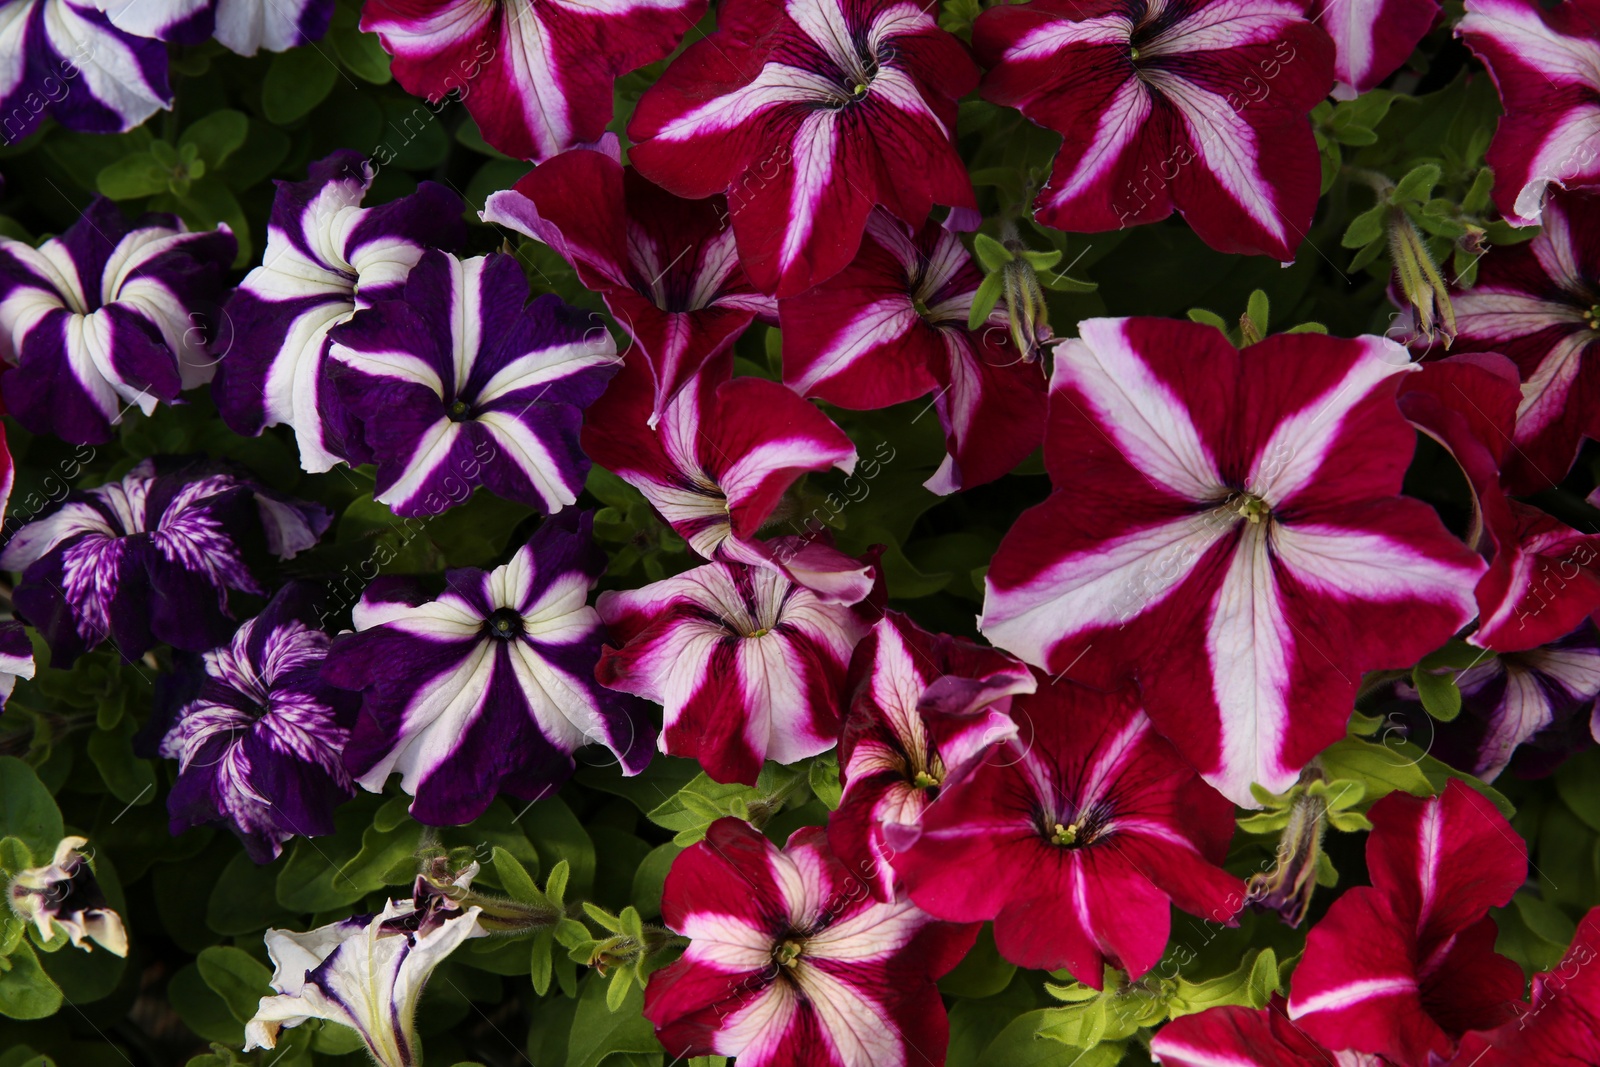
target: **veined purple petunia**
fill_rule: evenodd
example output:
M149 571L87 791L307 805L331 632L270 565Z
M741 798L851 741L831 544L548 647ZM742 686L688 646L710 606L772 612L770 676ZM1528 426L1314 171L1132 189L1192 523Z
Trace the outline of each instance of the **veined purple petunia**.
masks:
M72 131L112 133L130 130L172 104L166 47L114 27L93 0L5 0L0 3L0 144L13 145L30 135L48 115Z
M606 567L606 557L590 539L591 516L568 513L546 520L509 563L488 572L467 567L446 572L446 592L431 600L402 581L382 578L370 586L353 613L357 633L337 640L324 666L323 676L338 687L363 691L363 706L344 756L347 768L363 788L380 792L391 773L401 773L401 788L414 797L409 812L420 821L435 825L465 824L480 815L500 791L530 802L555 790L575 768L573 753L588 743L602 744L616 756L624 774L636 774L648 763L656 736L639 700L601 687L593 678L605 634L599 614L587 602L588 593Z
M335 401L325 375L328 331L370 302L399 296L405 277L427 247L455 250L466 240L461 201L454 193L435 183L423 181L412 195L369 209L360 206L376 172L370 161L354 151L340 150L311 166L306 182L278 182L262 264L248 274L226 307L234 343L219 367L212 392L224 421L236 432L253 436L269 425L287 424L294 428L304 469L325 472L341 459L367 463L356 429Z
M160 641L195 653L214 648L232 632L231 593L267 594L251 558L259 552L285 560L314 544L331 522L332 514L319 505L286 500L235 474L202 466L161 472L147 459L118 481L68 494L59 506L19 529L0 554L0 568L23 572L13 598L19 616L37 628L51 647L53 665L68 666L80 654L109 639L126 660L135 660Z
M1395 402L1397 375L1414 368L1402 346L1373 336L1348 341L1312 334L1278 335L1238 351L1214 328L1195 323L1135 318L1084 320L1079 338L1057 346L1044 458L1056 492L1020 517L1001 543L988 573L981 629L993 643L1050 672L1105 686L1136 673L1152 721L1213 785L1238 804L1252 806L1251 782L1282 793L1317 753L1343 736L1362 670L1410 666L1474 617L1473 590L1485 563L1449 534L1430 507L1397 496L1416 438Z
M502 253L463 260L431 249L416 263L396 298L374 302L329 332L329 375L341 406L359 426L363 449L377 464L375 498L402 516L435 514L458 502L476 485L547 514L574 503L590 466L578 443L583 409L595 400L620 365L613 339L595 314L573 309L551 294L527 303L527 281L516 258Z
M708 0L617 0L601 5L572 0L372 0L363 7L360 29L377 34L393 58L394 77L407 91L435 102L455 93L465 104L489 145L518 159L543 161L567 149L599 140L613 114L613 84L623 74L666 57L705 14Z
M881 204L909 225L921 225L935 204L971 209L976 205L970 180L954 146L956 102L977 84L977 71L963 43L938 27L933 10L892 0L730 0L719 7L717 33L690 46L643 96L630 123L631 160L643 175L681 197L699 198L726 193L744 267L758 288L781 297L797 294L841 271L854 257L871 210Z
M1549 184L1570 188L1600 185L1600 1L1568 0L1547 7L1532 0L1468 0L1465 14L1455 31L1491 70L1504 110L1485 158L1495 175L1494 201L1507 220L1518 226L1538 225Z
M583 450L597 462L635 486L697 554L708 560L744 563L775 568L832 601L858 603L871 588L870 569L817 539L784 539L781 547L755 537L791 485L807 471L854 470L858 455L849 437L816 407L778 383L754 377L731 378L732 352L726 352L708 362L667 406L656 428L647 424L654 400L654 383L645 365L628 362L601 399L588 410L582 437Z
M839 274L804 293L779 302L785 382L801 394L855 410L882 408L936 391L934 403L945 429L948 455L926 484L931 491L945 494L987 483L1009 472L1038 446L1043 437L1046 381L1039 364L1025 362L1011 342L1003 305L978 332L967 329L970 308L983 277L956 235L931 219L916 232L880 208L871 215L856 259Z
M1038 221L1071 232L1097 232L1164 219L1176 209L1203 240L1222 252L1262 253L1290 261L1311 222L1320 189L1320 163L1308 112L1327 95L1333 82L1333 44L1326 33L1306 18L1307 0L1130 0L1084 4L1074 0L1035 0L986 10L974 26L974 48L990 69L980 90L986 99L1020 109L1029 119L1064 136L1050 180L1034 203Z
M106 14L113 25L130 34L183 44L198 44L212 37L236 54L251 56L261 49L278 53L324 37L335 9L334 0L109 0L89 0Z
M334 807L356 793L341 758L361 698L323 682L318 673L329 648L329 637L316 624L315 587L300 583L285 585L260 614L242 624L229 643L204 653L204 678L195 699L180 708L161 742L160 755L179 760L178 776L167 800L173 834L210 821L228 825L240 838L252 859L261 864L273 860L292 837L332 834Z
M627 330L654 377L655 394L649 422L654 426L665 407L706 362L728 348L757 316L775 323L777 302L752 288L739 261L724 196L692 201L673 196L619 163L616 136L608 134L597 151L573 149L535 168L512 188L489 195L483 217L543 241L569 261L586 287L602 295L613 316Z
M828 603L778 570L716 561L639 589L603 592L596 606L618 648L605 648L595 674L603 685L655 701L666 708L661 751L696 758L715 781L754 784L766 758L787 765L835 747L846 701L845 676L851 653L878 613L865 604Z
M679 854L666 878L661 907L666 925L691 940L680 959L650 976L643 1010L670 1056L736 1056L742 1067L795 1067L812 1064L844 1064L853 1067L943 1067L949 1023L935 981L953 968L972 946L978 927L938 922L905 899L887 903L874 900L859 877L830 852L820 826L797 830L781 850L744 821L725 817L710 825L706 838Z
M32 432L49 433L79 445L108 442L126 410L136 406L146 413L210 378L215 357L205 341L223 293L223 272L236 254L236 241L227 229L189 233L175 216L149 214L130 225L111 201L98 196L66 232L35 247L14 239L0 238L0 354L19 365L1 379L7 410Z

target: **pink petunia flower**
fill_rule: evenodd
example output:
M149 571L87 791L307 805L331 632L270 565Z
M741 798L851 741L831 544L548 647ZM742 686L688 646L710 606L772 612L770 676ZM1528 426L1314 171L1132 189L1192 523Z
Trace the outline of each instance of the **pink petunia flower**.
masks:
M1151 1058L1165 1067L1387 1067L1381 1058L1348 1050L1330 1051L1311 1039L1289 1020L1283 999L1275 995L1267 1008L1255 1009L1239 1006L1219 1007L1175 1019L1160 1029L1150 1040Z

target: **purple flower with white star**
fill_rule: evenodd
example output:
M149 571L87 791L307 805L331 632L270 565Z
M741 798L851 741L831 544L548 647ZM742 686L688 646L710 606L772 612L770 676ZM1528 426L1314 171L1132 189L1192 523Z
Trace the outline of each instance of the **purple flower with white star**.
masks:
M328 685L318 674L331 640L316 624L315 587L299 582L284 586L260 614L242 625L229 643L204 654L204 677L197 697L180 709L161 743L160 755L179 760L179 774L167 801L173 834L211 821L231 826L255 862L266 863L280 855L284 843L296 835L315 836L333 832L334 807L356 793L341 759L360 700L357 695Z
M355 634L334 642L322 676L335 685L363 692L363 705L345 755L345 764L362 788L380 792L390 774L399 771L414 819L433 825L463 825L481 814L499 791L528 802L553 792L572 772L576 750L595 742L612 751L626 776L639 773L649 761L656 734L637 698L603 689L593 677L604 639L603 624L587 595L606 567L606 556L590 540L591 515L569 513L545 521L509 563L489 572L466 567L446 572L446 591L432 601L390 578L373 582L354 611Z
M400 295L406 276L427 247L458 248L466 239L460 198L442 186L424 181L412 195L369 209L360 206L377 169L357 151L341 150L312 165L306 182L278 182L262 264L248 274L226 307L233 332L233 347L220 365L211 391L224 421L236 432L253 436L269 425L288 424L295 430L304 470L327 471L338 461L367 462L358 431L336 404L324 372L330 330L361 307Z
M236 54L251 56L262 48L277 53L319 39L326 33L335 7L334 0L162 0L157 4L146 0L91 0L116 27L130 34L183 44L198 44L212 37Z
M584 408L596 400L620 365L613 340L595 315L572 308L550 294L526 304L528 285L516 258L505 253L462 260L441 251L426 251L406 280L402 297L361 310L330 333L329 373L339 402L360 425L365 445L377 464L375 497L402 516L435 514L458 502L473 486L482 485L498 495L550 514L575 501L591 465L577 442Z
M216 647L233 631L232 598L234 593L267 594L252 557L269 554L285 560L316 543L332 519L322 506L278 498L245 478L217 468L193 467L162 473L146 459L119 481L69 493L57 508L22 527L0 553L0 569L23 572L12 599L19 616L39 630L51 648L53 665L67 667L81 654L109 639L126 660L135 660L160 641L196 653Z
M79 444L107 443L126 410L136 405L148 415L160 401L174 401L181 391L208 381L214 361L205 348L209 321L223 295L223 272L234 258L237 243L228 229L189 233L174 215L149 214L130 225L111 201L96 197L72 228L35 248L21 241L0 237L0 354L19 366L2 380L6 408L28 429Z
M71 130L98 133L124 132L142 124L149 116L172 105L166 46L115 27L93 0L0 0L0 144L12 145L33 133L47 115Z

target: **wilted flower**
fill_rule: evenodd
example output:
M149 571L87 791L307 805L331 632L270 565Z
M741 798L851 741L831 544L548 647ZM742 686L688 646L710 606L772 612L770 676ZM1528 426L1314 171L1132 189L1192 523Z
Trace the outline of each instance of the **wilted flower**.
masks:
M13 912L21 919L33 923L40 938L49 941L57 928L68 936L73 946L89 951L93 946L84 943L86 938L119 957L127 955L128 943L121 917L110 908L95 876L91 859L81 850L88 844L84 837L68 836L58 842L50 865L22 870L12 880L8 889L8 901Z

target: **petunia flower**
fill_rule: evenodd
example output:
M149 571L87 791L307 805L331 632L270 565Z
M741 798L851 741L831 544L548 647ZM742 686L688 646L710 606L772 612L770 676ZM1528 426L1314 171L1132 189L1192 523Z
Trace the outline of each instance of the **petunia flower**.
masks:
M1337 81L1332 93L1336 99L1349 100L1376 87L1401 68L1441 15L1440 0L1313 0L1308 16L1330 35L1335 45L1335 74Z
M514 256L499 254L462 260L437 249L424 252L396 298L374 302L329 332L329 376L340 406L349 413L377 465L375 498L403 517L442 512L480 484L503 497L549 514L575 502L590 465L577 444L583 409L599 395L620 364L613 339L595 315L569 307L552 294L527 303L528 282Z
M1166 1067L1351 1067L1386 1067L1382 1059L1349 1050L1330 1051L1314 1041L1288 1020L1283 998L1274 996L1269 1006L1258 1010L1240 1006L1217 1007L1177 1018L1160 1028L1150 1040L1150 1058Z
M1043 436L1046 382L1038 364L1024 361L1009 337L1004 306L992 313L990 324L975 332L966 328L973 299L984 278L955 234L931 219L917 232L881 209L871 214L857 258L839 274L806 292L780 301L785 383L801 394L854 410L882 408L933 392L947 441L947 457L926 485L932 491L945 494L983 484L1009 472L1038 446Z
M1452 779L1440 796L1420 799L1397 791L1381 800L1368 813L1375 828L1368 839L1366 853L1371 886L1346 889L1308 936L1304 953L1292 978L1287 1014L1301 1030L1325 1046L1351 1049L1404 1064L1425 1064L1448 1057L1464 1031L1495 1026L1506 1019L1523 990L1523 975L1517 964L1492 951L1498 931L1488 909L1507 904L1527 877L1527 846L1489 801L1464 783Z
M446 591L434 600L388 578L372 583L353 612L356 633L335 642L323 667L323 677L336 686L363 692L363 706L344 754L346 766L363 789L380 792L391 773L400 772L402 789L413 797L410 815L432 825L466 824L482 813L500 790L528 802L554 791L574 770L573 753L586 744L601 743L615 755L625 774L637 774L648 762L655 734L635 700L599 687L593 676L604 638L602 620L586 599L607 562L590 538L590 516L568 514L545 521L509 563L488 572L469 567L446 572Z
M848 604L861 601L873 585L868 568L809 535L775 544L756 537L792 484L806 472L837 468L849 475L855 468L857 453L849 437L824 414L781 384L754 377L731 378L731 351L713 359L670 401L654 429L648 423L655 393L651 374L642 363L627 362L601 399L588 409L580 442L592 459L636 487L697 554L708 560L772 567L831 600Z
M776 302L752 288L740 263L723 195L688 201L664 191L619 162L617 139L608 133L598 150L574 149L544 163L507 190L489 194L483 218L500 224L544 242L570 262L585 287L601 294L613 316L628 331L652 375L655 388L649 423L654 427L666 405L708 361L729 348L756 317L776 321Z
M1105 965L1120 967L1135 981L1158 962L1169 940L1170 904L1218 923L1230 923L1245 900L1245 883L1220 868L1233 830L1233 806L1192 770L1155 731L1130 688L1108 694L1060 681L1013 700L1011 714L1019 732L925 809L915 841L889 858L914 902L934 916L961 922L993 920L996 945L1006 959L1028 968L1068 970L1078 980L1100 989Z
M599 140L613 115L613 87L620 75L667 57L706 13L708 0L623 0L601 6L565 0L509 0L489 5L470 0L374 0L363 7L360 29L377 34L391 56L394 78L410 93L438 102L453 94L463 101L489 145L515 158L541 162L570 148Z
M74 947L92 952L92 941L118 957L127 956L128 942L121 916L110 908L95 876L92 861L83 851L88 841L80 836L68 836L58 842L49 865L22 870L11 881L6 895L12 911L19 918L34 925L40 939L49 941L58 929L68 937Z
M717 561L638 589L602 593L596 606L618 648L604 649L595 673L601 684L663 704L666 718L659 742L662 752L697 759L714 780L754 784L765 759L788 765L835 747L847 694L844 680L851 653L878 613L866 606L826 602L776 569Z
M121 479L89 490L73 490L55 509L23 526L0 553L0 568L23 572L13 598L19 616L39 630L51 647L53 665L65 667L84 652L108 640L131 663L159 642L198 653L215 647L231 633L235 593L266 595L267 589L252 557L267 554L286 560L314 544L331 522L332 514L319 505L277 498L250 480L206 465L159 472L153 461L145 459Z
M2 711L13 690L18 679L32 679L36 671L32 644L22 623L14 621L0 621L0 711Z
M1547 7L1531 0L1470 0L1455 32L1490 69L1504 109L1485 157L1494 174L1494 202L1509 223L1520 226L1538 225L1549 185L1576 188L1600 184L1600 19L1589 0L1577 0Z
M935 11L890 0L793 0L782 6L762 0L732 0L719 8L717 32L689 47L641 98L629 126L630 158L641 174L677 195L695 199L726 193L742 262L756 287L780 297L792 296L838 273L853 260L869 215L880 204L909 225L920 225L936 203L969 210L977 206L967 172L954 148L956 102L977 84L977 70L962 42L937 26Z
M160 401L175 401L180 392L209 380L214 357L205 338L223 292L223 272L235 255L236 243L229 229L190 233L176 217L149 213L130 225L111 201L98 196L65 233L35 248L14 239L0 237L0 353L19 366L2 377L6 409L32 432L51 434L77 444L107 443L127 410L136 406L148 415Z
M262 49L279 53L322 38L328 29L335 6L334 0L162 0L158 4L140 0L90 0L119 29L136 36L189 45L198 44L212 37L236 54L252 56Z
M1504 477L1511 492L1526 494L1550 488L1566 477L1584 438L1600 438L1600 281L1600 194L1555 193L1545 206L1542 231L1529 243L1491 248L1481 260L1476 286L1453 295L1458 331L1452 352L1498 352L1513 360L1521 377L1521 400L1515 412L1515 428L1504 458ZM1501 119L1502 130L1513 120Z
M302 933L269 928L264 940L275 970L270 983L275 995L261 997L256 1015L247 1023L245 1049L275 1049L281 1028L297 1026L311 1019L322 1019L355 1029L379 1067L421 1067L422 1057L414 1020L422 989L435 968L467 939L486 936L477 906L457 907L446 895L423 894L421 880L416 897L386 902L380 914L359 915ZM456 879L459 888L467 888L478 867L473 863Z
M1205 242L1220 251L1264 254L1291 261L1311 222L1320 189L1320 163L1308 113L1327 95L1334 80L1334 46L1326 32L1308 20L1306 0L1201 0L1174 4L1137 0L1082 5L1073 0L1038 0L986 10L973 26L974 47L988 70L980 91L987 100L1018 108L1029 119L1064 136L1050 180L1034 203L1036 219L1070 232L1097 232L1161 220L1177 210Z
M991 642L1048 671L1103 686L1136 672L1150 718L1208 780L1236 803L1253 806L1250 783L1285 792L1309 759L1342 736L1363 670L1411 666L1473 617L1472 592L1485 564L1448 533L1432 509L1397 495L1416 437L1395 403L1396 376L1412 367L1402 347L1375 337L1347 340L1309 334L1275 336L1238 351L1211 326L1154 319L1089 319L1080 324L1080 338L1057 347L1044 456L1056 492L1023 515L1004 538L989 570L981 628Z
M843 798L828 824L830 845L848 866L869 881L878 900L892 901L898 882L891 863L895 853L915 841L926 807L968 775L995 746L1014 740L1018 731L1009 714L1013 696L1034 692L1037 682L1025 666L997 651L957 638L926 632L900 612L888 612L875 624L852 658L846 692L853 694L840 736L839 763Z
M427 247L454 250L465 242L463 206L456 194L432 182L422 182L414 194L377 207L360 207L377 169L361 154L342 149L311 166L306 182L278 182L262 264L248 274L225 308L233 344L220 365L211 391L225 423L239 434L258 435L264 427L286 423L294 429L304 470L327 471L340 459L369 462L349 416L338 408L325 375L328 331L364 305L399 296L406 276Z
M951 970L973 944L978 927L938 922L905 899L885 904L874 899L859 877L829 852L823 829L809 826L796 831L782 850L741 820L724 817L711 825L705 839L680 853L667 876L661 906L666 925L691 941L679 960L650 976L643 1010L670 1056L736 1056L742 1067L775 1067L814 1062L879 1067L943 1067L949 1022L934 980Z
M12 147L34 132L47 116L71 130L94 133L116 133L133 129L159 110L170 108L174 99L169 85L166 47L113 26L94 0L5 0L0 5L0 24L6 27L0 50L0 143Z
M1495 1028L1464 1034L1455 1057L1447 1062L1453 1067L1526 1067L1530 1065L1581 1065L1600 1062L1600 968L1593 965L1600 950L1600 908L1591 909L1579 924L1567 952L1553 969L1533 975L1531 1003L1514 1002L1515 1017Z
M360 697L329 685L318 676L329 645L329 636L317 627L313 587L293 582L280 590L260 614L242 624L229 643L204 653L204 678L196 698L182 707L160 743L160 755L179 760L178 777L168 798L172 834L210 822L225 824L239 836L251 858L262 864L277 857L291 837L332 834L334 808L356 793L341 760Z

